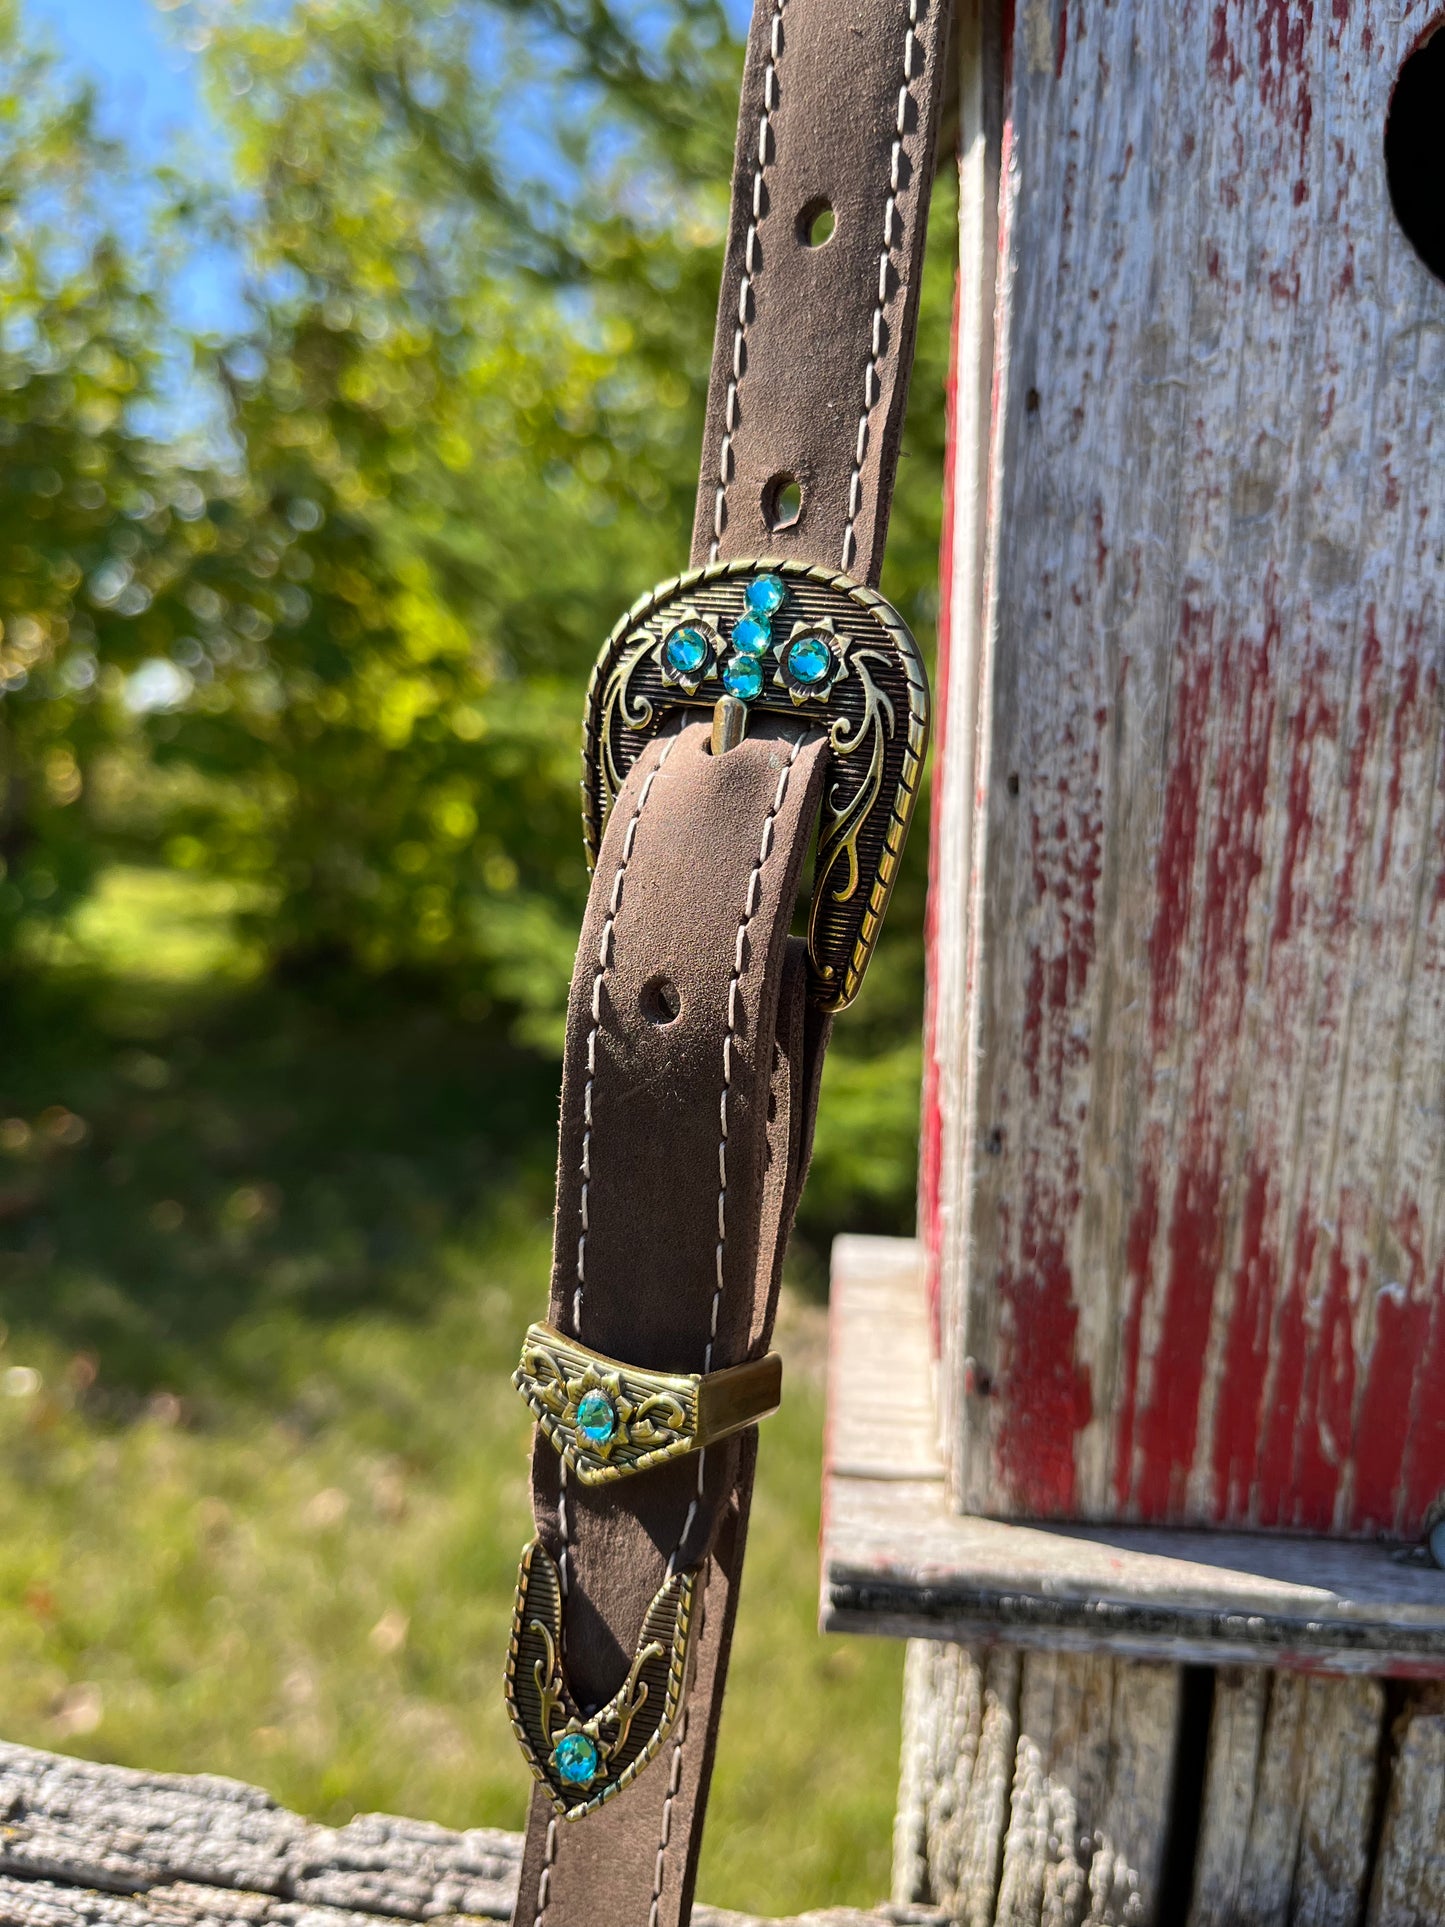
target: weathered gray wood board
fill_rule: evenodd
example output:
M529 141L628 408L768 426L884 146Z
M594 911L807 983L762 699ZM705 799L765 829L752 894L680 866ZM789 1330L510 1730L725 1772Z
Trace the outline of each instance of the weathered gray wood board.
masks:
M966 1927L1107 1927L1162 1922L1158 1908L1168 1827L1180 1674L1172 1666L1126 1667L1101 1656L1024 1655L1002 1647L986 1654L919 1642L910 1647L907 1676L908 1734L896 1840L895 1893L905 1900L928 1896Z
M461 1832L390 1816L362 1816L339 1830L318 1826L280 1808L261 1790L224 1778L154 1774L98 1765L0 1744L0 1927L263 1927L374 1927L377 1922L510 1919L521 1854L521 1835L483 1829ZM938 1914L907 1905L871 1913L838 1909L774 1927L887 1927L907 1922L941 1927ZM699 1906L693 1914L698 1927L767 1927L751 1918Z
M1387 1682L1331 1660L1341 1677L1218 1663L1230 1640L1190 1635L1187 1614L1212 1593L1260 1646L1270 1627L1328 1626L1341 1597L1323 1582L1360 1569L1371 1549L1240 1535L1115 1528L1067 1533L961 1518L949 1511L926 1372L929 1336L921 1250L913 1241L850 1238L835 1249L823 1551L823 1623L852 1630L932 1634L911 1644L906 1675L902 1775L895 1841L895 1897L902 1903L936 1903L967 1927L1357 1927L1437 1927L1445 1918L1445 1685ZM1438 1602L1445 1574L1391 1564L1380 1605L1396 1616L1412 1591ZM1129 1536L1193 1548L1188 1560L1116 1548ZM1208 1565L1217 1542L1241 1554L1238 1567ZM999 1644L986 1644L990 1598ZM1165 1664L1124 1657L1156 1648ZM1158 1614L1159 1631L1138 1630L1147 1612Z
M1445 1696L1438 1688L1419 1703L1401 1711L1390 1737L1393 1768L1385 1810L1381 1848L1373 1879L1368 1927L1423 1927L1423 1923L1445 1921Z
M1314 1679L1256 1669L1222 1669L1213 1679L1207 1721L1195 1726L1183 1714L1179 1668L914 1642L908 1658L904 1766L895 1844L895 1893L901 1902L933 1902L965 1927L1427 1927L1445 1920L1445 1709L1437 1687L1409 1689L1392 1714L1378 1681Z
M989 1635L1052 1651L1093 1651L1208 1665L1270 1661L1346 1673L1445 1673L1445 1571L1389 1546L1268 1534L1139 1527L1033 1527L956 1514L950 1506L930 1388L930 1337L921 1248L912 1241L847 1237L835 1242L830 1315L830 1424L824 1500L822 1620L825 1628L974 1641Z
M1440 800L1445 532L1445 295L1394 223L1381 146L1398 66L1439 11L1435 1L963 0L964 220L948 636L936 794L925 1237L938 1263L948 1470L957 1503L977 1513L1416 1536L1445 1492L1445 816Z
M1202 1822L1195 1863L1190 1927L1254 1927L1254 1923L1309 1922L1312 1927L1355 1927L1367 1885L1376 1802L1384 1690L1377 1681L1336 1682L1232 1669L1215 1679Z

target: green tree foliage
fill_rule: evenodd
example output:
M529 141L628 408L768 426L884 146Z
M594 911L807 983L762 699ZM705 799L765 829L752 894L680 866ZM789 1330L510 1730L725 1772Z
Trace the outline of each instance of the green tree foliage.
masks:
M275 965L297 974L409 972L532 1043L555 1048L584 883L577 818L577 724L588 665L621 607L687 555L742 50L719 0L673 0L647 11L590 0L241 0L210 18L203 60L234 172L210 194L165 176L150 182L152 229L139 243L104 219L101 186L119 162L8 23L0 69L0 269L8 317L0 360L3 652L0 955L35 918L63 915L105 862L135 853L244 884L254 929ZM915 1128L922 837L916 838L888 938L858 1014L841 1026L830 1127L820 1141L814 1213L893 1223L906 1216ZM950 221L941 208L887 588L928 641L936 556ZM186 340L160 297L167 262L205 244L241 262L246 319L229 340ZM185 358L220 430L203 443L174 429L176 371Z
M90 102L59 90L46 60L20 45L15 15L0 10L0 545L0 956L10 955L25 920L65 916L106 860L108 822L90 781L135 735L124 699L130 673L169 650L185 612L181 598L195 552L214 538L199 526L206 504L179 448L147 433L164 390L163 327L154 279L106 222L103 210L123 158L95 132Z

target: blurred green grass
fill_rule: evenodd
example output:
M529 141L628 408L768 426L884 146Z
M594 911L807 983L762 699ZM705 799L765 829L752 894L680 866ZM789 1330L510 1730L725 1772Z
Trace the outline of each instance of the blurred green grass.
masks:
M508 1382L519 1333L544 1302L548 1237L556 1070L396 983L322 993L263 979L231 926L241 906L225 885L121 869L3 1000L7 1046L0 1090L0 1668L8 1739L151 1768L232 1773L327 1821L378 1808L455 1824L521 1825L528 1784L500 1705L499 1678L516 1558L527 1532L525 1415ZM776 1912L875 1899L885 1890L896 1768L900 1651L888 1643L821 1639L815 1630L822 1395L812 1357L821 1313L791 1300L795 1362L785 1409L765 1430L746 1587L700 1889L713 1903ZM829 1774L814 1765L826 1734Z

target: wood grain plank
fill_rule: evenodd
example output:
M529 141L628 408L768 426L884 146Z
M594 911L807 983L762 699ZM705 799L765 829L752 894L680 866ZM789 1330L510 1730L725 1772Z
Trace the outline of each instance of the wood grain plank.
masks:
M925 1229L939 1269L952 1491L969 1512L1417 1536L1445 1488L1445 991L1440 588L1445 575L1445 473L1434 449L1445 386L1445 295L1395 228L1379 153L1386 107L1398 64L1433 14L1428 2L1261 9L1241 1L1021 0L1005 84L998 242L974 222L979 280L996 292L987 541L965 517L954 540L951 602L971 642L949 666L935 852L935 1018L930 1047L938 1178ZM972 448L955 456L976 500Z
M928 1317L921 1253L913 1241L840 1239L832 1280L821 1617L825 1628L969 1642L1002 1638L1031 1650L1090 1652L1209 1665L1269 1663L1353 1675L1445 1676L1445 1572L1384 1545L1352 1540L1313 1540L1295 1535L1132 1525L1023 1525L956 1513L949 1502L929 1391Z
M461 1832L394 1816L362 1815L343 1828L324 1828L282 1809L261 1790L222 1778L148 1773L56 1756L0 1743L0 1927L374 1927L375 1922L510 1920L521 1858L522 1836L483 1828ZM891 1906L875 1913L846 1909L810 1914L784 1927L944 1927L936 1912ZM694 1927L769 1927L752 1917L700 1906L693 1911Z
M930 1899L965 1927L1146 1927L1160 1918L1161 1880L1178 1721L1178 1673L1171 1667L1121 1665L1103 1656L1029 1655L918 1643L910 1652L910 1716L904 1780L916 1822L898 1866L901 1899Z
M1396 1718L1391 1737L1390 1784L1366 1927L1426 1927L1445 1918L1445 1737L1445 1695L1435 1687L1406 1705Z
M1023 1660L1018 1652L1002 1647L977 1655L959 1644L912 1641L906 1663L904 1735L894 1861L894 1899L901 1903L925 1902L940 1905L959 1927L991 1927L995 1915L1004 1840L1009 1826L1012 1784L1018 1737L1018 1703Z
M933 1902L966 1927L1063 1927L1063 1923L1159 1921L1165 1927L1303 1927L1434 1927L1445 1915L1445 1698L1437 1685L1396 1688L1388 1702L1377 1681L1321 1679L1233 1667L1215 1673L1203 1781L1174 1773L1171 1751L1195 1744L1177 1716L1177 1675L1173 1668L918 1642L911 1650L904 1785L929 1792L916 1806L909 1851L897 1867L900 1900ZM1161 1860L1174 1836L1194 1841L1192 1900L1172 1912ZM990 1697L1000 1687L1006 1748L984 1761ZM989 1799L971 1797L986 1782Z
M1376 1680L1327 1681L1297 1676L1230 1673L1217 1681L1204 1809L1189 1927L1351 1927L1359 1919L1367 1891L1384 1693Z

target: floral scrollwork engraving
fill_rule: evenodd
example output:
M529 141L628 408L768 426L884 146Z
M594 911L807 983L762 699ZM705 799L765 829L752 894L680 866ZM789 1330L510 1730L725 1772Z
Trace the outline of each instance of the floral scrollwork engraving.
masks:
M573 1350L546 1328L533 1327L524 1343L521 1362L512 1379L549 1440L584 1484L601 1484L688 1453L698 1448L696 1380L613 1364L579 1347Z
M559 1568L537 1540L524 1551L519 1575L505 1679L507 1710L529 1766L564 1819L576 1820L622 1792L655 1757L675 1724L687 1687L698 1569L670 1573L648 1608L633 1659L620 1689L596 1713L584 1714L570 1691L561 1657L562 1598Z

